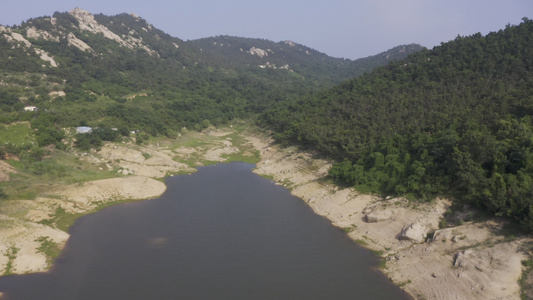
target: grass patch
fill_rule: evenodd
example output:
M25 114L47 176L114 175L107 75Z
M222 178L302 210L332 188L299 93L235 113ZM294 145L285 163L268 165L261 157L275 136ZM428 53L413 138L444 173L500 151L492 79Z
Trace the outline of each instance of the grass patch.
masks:
M61 249L58 247L60 246L48 237L46 236L42 236L34 240L39 243L40 243L40 245L37 249L38 252L44 254L46 258L46 260L48 267L50 267L57 256L61 253Z
M529 259L522 261L523 268L521 276L518 282L520 287L520 296L522 300L528 299L532 299L533 295L533 280L532 276L533 268L533 258L532 260L531 255L533 248L533 243L527 243L521 250L529 254Z
M0 185L7 197L3 198L10 200L30 200L34 199L40 195L47 194L54 187L58 185L65 185L97 180L117 177L116 171L107 170L106 166L100 163L92 162L90 157L81 158L70 153L57 150L50 153L49 157L40 161L27 161L23 162L19 161L9 160L10 164L16 167L18 171L16 174L11 174L11 180L7 182L1 182Z
M357 228L357 225L353 224L352 223L350 227L346 227L342 228L345 233L349 233L353 231Z
M198 138L194 137L184 137L182 142L178 144L176 148L182 147L191 148L195 148L207 145L209 143L203 139Z
M294 187L295 184L291 181L287 179L281 179L279 183L283 186L290 190Z
M386 258L381 258L378 262L378 268L384 270L382 269L386 269Z
M368 246L368 242L367 242L364 240L360 239L356 239L355 242L360 245L364 247L367 247Z
M530 297L528 297L532 294L533 287L533 283L529 282L528 279L530 273L533 272L533 260L529 259L529 260L522 261L523 266L525 267L519 280L520 290L520 296L522 300L530 299Z
M173 160L177 162L182 163L192 168L194 168L198 167L198 163L200 160L198 156L199 155L190 155L186 158L180 157L174 157Z
M4 192L4 200L33 200L42 192L47 191L48 187L42 183L36 182L33 184L25 178L22 179L9 181L0 183L0 187ZM17 175L13 177L18 177Z
M23 163L17 160L11 159L6 160L4 161L6 162L13 167L17 169L21 169L23 167Z
M78 218L85 214L79 213L73 214L65 211L62 207L58 206L53 214L50 215L50 219L40 221L39 223L45 225L57 228L58 229L67 232L68 230L74 223Z
M412 283L412 282L410 279L408 280L398 284L399 287L403 287L407 285L408 284Z
M257 174L260 176L266 179L273 181L275 181L274 178L274 176L269 174Z
M108 207L120 204L132 202L146 200L144 199L135 199L127 198L129 199L124 199L107 201L103 201L95 202L96 203L96 207L89 213L94 213Z
M14 123L16 124L4 125L0 125L0 140L1 144L11 144L17 147L20 147L26 145L30 145L36 143L35 133L31 128L29 123Z
M230 154L225 154L221 156L225 158L230 162L234 161L238 161L247 163L256 164L260 161L260 152L254 148L253 144L251 143L242 136L242 134L246 127L238 125L233 128L233 132L225 137L227 139L231 139L232 145L240 150L239 152Z
M20 249L14 246L12 246L6 250L3 254L8 258L8 261L4 270L3 275L5 276L9 275L13 275L14 264L13 266L14 260L15 260Z
M260 158L259 151L253 151L253 154L252 152L244 151L241 149L241 151L237 153L227 154L222 155L222 157L228 160L228 162L232 162L236 161L248 163L253 164L257 164L260 160Z
M309 172L313 172L318 171L320 167L317 165L311 164L313 165L308 166L307 169Z

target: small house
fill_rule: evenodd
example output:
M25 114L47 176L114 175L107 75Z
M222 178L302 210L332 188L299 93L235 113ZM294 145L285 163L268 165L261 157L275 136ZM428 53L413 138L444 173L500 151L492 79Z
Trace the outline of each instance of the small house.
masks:
M85 134L83 133L88 133L92 132L92 128L87 126L80 126L82 127L77 127L76 129L76 133Z
M35 106L25 106L24 109L24 111L28 111L33 112L37 111L39 109Z

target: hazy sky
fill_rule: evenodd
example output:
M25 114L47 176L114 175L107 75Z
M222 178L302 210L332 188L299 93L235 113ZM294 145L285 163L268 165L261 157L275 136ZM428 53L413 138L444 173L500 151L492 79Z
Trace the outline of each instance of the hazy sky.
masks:
M17 25L30 18L42 16L51 16L55 11L66 12L78 6L95 14L115 15L124 12L137 14L158 28L176 37L187 40L220 35L226 35L267 39L277 41L292 40L332 56L354 59L376 54L401 44L418 43L429 48L453 39L458 35L469 35L479 32L485 34L502 29L508 24L519 24L524 16L533 20L533 0L263 0L178 0L172 1L152 0L0 0L0 25Z

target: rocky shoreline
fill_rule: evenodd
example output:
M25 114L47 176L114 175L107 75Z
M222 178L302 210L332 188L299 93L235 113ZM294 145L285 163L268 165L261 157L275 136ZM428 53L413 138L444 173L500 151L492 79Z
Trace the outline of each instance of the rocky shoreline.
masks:
M438 199L430 203L411 203L406 199L401 198L385 199L369 195L361 195L351 188L340 189L324 180L330 165L328 161L313 158L311 154L300 152L293 148L283 148L255 140L256 147L262 151L261 162L257 164L256 173L266 175L277 182L290 188L292 193L307 203L316 213L329 219L333 225L343 228L354 241L379 253L383 258L381 270L393 282L417 299L521 299L519 282L523 269L522 261L527 259L525 248L531 241L530 237L518 238L509 238L499 234L504 223L495 221L469 222L450 228L443 228L441 221L451 205L450 200Z
M422 299L520 299L520 287L518 282L523 270L522 261L528 258L524 250L531 238L508 238L498 233L503 223L491 221L473 223L468 222L452 228L443 228L441 221L451 203L445 199L438 199L431 203L412 203L403 198L385 199L370 195L361 195L351 188L340 189L327 181L326 177L331 163L325 160L314 158L311 153L302 152L294 147L284 148L273 144L267 135L241 133L240 137L247 141L245 151L242 144L237 145L230 136L235 133L232 129L210 131L199 135L199 139L209 139L209 142L172 147L165 143L141 147L130 144L107 144L97 153L90 154L82 158L97 163L108 162L106 167L116 170L119 177L60 187L54 193L31 200L12 200L0 206L0 253L0 268L9 270L11 274L19 274L46 271L50 265L47 256L39 250L39 239L44 237L62 246L70 236L65 231L59 230L57 224L47 222L59 208L66 213L80 216L91 212L106 203L154 198L162 194L166 188L163 182L153 178L162 178L170 174L193 172L192 168L178 161L191 160L193 155L201 161L223 162L228 154L243 153L250 155L251 148L260 151L260 161L254 171L290 189L293 194L307 203L316 213L329 219L333 225L344 229L354 241L379 253L383 258L382 271L395 283L415 298Z

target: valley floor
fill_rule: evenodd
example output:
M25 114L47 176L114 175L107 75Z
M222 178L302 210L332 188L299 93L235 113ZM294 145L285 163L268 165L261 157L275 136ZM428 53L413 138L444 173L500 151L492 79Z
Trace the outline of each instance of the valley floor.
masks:
M521 261L528 259L526 247L533 241L529 237L511 238L499 234L503 223L494 221L466 222L457 227L439 229L439 225L451 202L439 198L430 204L413 203L401 198L385 199L369 195L360 195L351 188L341 189L328 182L326 176L331 162L319 159L294 147L284 148L273 144L269 136L256 133L228 130L213 130L180 138L181 142L162 140L146 146L130 144L107 144L98 152L85 154L79 158L106 167L117 172L118 177L57 187L52 191L33 200L12 200L2 202L0 206L0 245L0 268L5 275L47 271L53 258L42 241L50 241L61 246L70 238L63 225L66 219L73 219L117 202L154 198L162 194L166 187L160 179L170 174L195 172L191 165L246 159L257 159L257 150L261 154L255 172L287 187L295 195L307 203L316 213L330 219L333 225L343 228L354 241L377 252L384 258L381 269L393 282L418 299L520 299L519 281L524 268ZM0 169L0 174L13 171L6 167Z

